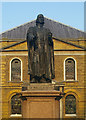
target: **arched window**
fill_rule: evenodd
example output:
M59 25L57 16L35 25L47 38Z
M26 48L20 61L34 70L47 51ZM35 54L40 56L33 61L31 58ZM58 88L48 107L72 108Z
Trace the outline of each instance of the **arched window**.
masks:
M71 95L66 96L65 103L65 114L76 114L76 100L75 96L70 94Z
M20 60L16 58L17 59L13 59L11 62L11 81L16 81L14 82L18 81L21 81L21 61Z
M65 80L75 80L75 63L74 59L70 58L68 58L67 60L66 58L65 65Z
M11 99L11 114L21 114L21 98L20 100L19 95L14 95Z

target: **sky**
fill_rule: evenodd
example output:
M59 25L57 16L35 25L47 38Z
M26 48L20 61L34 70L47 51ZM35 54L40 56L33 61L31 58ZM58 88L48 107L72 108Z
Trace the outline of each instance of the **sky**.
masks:
M1 23L2 27L2 30L0 32L3 32L7 30L11 29L20 25L26 23L35 19L36 19L36 18L38 14L42 14L46 17L51 19L62 23L73 27L78 29L84 31L84 2L79 2L81 1L77 2L26 2L22 1L24 2L2 2L0 5L2 9L1 8L2 25Z

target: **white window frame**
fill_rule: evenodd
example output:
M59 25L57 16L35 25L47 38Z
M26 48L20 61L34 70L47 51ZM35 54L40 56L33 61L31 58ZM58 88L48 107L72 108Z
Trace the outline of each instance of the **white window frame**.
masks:
M13 60L18 59L20 60L21 64L21 82L22 80L23 73L22 70L22 61L19 57L15 57L11 59L10 62L10 81L12 81L11 78L11 64Z
M11 114L10 117L22 117L22 114Z
M10 114L10 117L22 117L22 113L20 114ZM10 113L11 111L11 101L10 103ZM14 95L15 97L15 93L12 97L11 95L11 100ZM21 105L21 107L22 107L22 106ZM22 110L21 109L21 111L22 111Z
M67 114L66 112L65 116L71 116L69 117L77 116L77 112L76 114ZM66 97L69 95L73 95L75 98L76 99L75 95L71 94L68 94L65 98L66 101ZM77 111L77 102L76 104L76 113ZM65 107L66 107L66 106L65 105Z
M72 57L67 57L64 61L64 81L77 81L77 64L76 60ZM68 59L73 59L75 62L75 79L74 80L72 79L67 80L69 79L66 80L65 69L65 61Z
M69 117L76 116L76 114L75 114L65 114L65 116L71 116Z

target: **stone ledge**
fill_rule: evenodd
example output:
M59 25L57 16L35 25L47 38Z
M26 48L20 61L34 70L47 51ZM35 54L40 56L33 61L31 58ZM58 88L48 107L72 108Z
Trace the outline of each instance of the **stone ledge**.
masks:
M59 84L45 83L29 83L31 84L26 83L28 84L23 84L22 87L22 91L28 90L26 91L35 90L55 90L60 91L62 87L62 89L64 88L64 84ZM64 90L62 90L62 91L63 91Z
M61 98L64 94L64 93L59 91L53 90L41 90L43 91L39 90L33 91L35 90L31 91L33 90L29 91L23 91L19 93L23 95L21 96L30 97L47 97L45 96L49 97L53 97L52 96L56 97L60 96Z

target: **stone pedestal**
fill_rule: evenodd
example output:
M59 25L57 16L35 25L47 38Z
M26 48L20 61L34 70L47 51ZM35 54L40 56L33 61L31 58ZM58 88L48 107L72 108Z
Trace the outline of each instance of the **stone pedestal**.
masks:
M60 100L62 97L64 93L61 90L63 89L58 89L59 88L54 85L50 84L33 84L28 86L26 91L22 91L21 93L22 105L22 112L23 118L60 118ZM58 90L54 90L57 88ZM60 87L62 87L61 85Z

